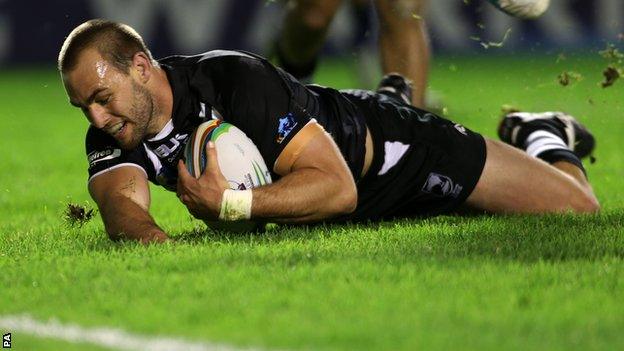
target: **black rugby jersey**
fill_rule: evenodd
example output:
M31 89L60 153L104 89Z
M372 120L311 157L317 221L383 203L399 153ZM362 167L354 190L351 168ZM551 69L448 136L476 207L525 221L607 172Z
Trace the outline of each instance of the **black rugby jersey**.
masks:
M89 164L89 180L99 174L123 165L137 166L145 171L149 180L170 190L175 190L177 179L177 161L182 155L187 139L196 127L206 119L219 118L234 125L243 131L257 146L272 174L273 180L280 177L272 171L277 158L294 135L314 118L331 135L341 151L355 180L359 179L364 164L366 131L365 118L347 96L334 89L315 85L304 86L287 73L273 66L263 58L245 52L217 50L195 56L173 56L159 60L160 65L166 72L173 91L173 107L172 118L156 136L146 140L134 150L124 150L119 147L113 137L92 126L88 130L86 138L86 148Z

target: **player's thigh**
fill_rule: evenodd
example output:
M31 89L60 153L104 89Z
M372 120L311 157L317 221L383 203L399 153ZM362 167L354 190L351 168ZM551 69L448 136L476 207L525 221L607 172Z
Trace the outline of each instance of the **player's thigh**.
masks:
M474 190L465 203L471 207L496 213L543 213L572 211L579 212L595 212L597 208L597 202L593 195L585 189L572 177L542 161L531 157L519 150L501 142L486 139L487 155L485 166L478 183Z
M296 0L294 1L290 1L288 5L290 14L296 16L305 24L309 27L322 30L328 27L341 4L343 0Z

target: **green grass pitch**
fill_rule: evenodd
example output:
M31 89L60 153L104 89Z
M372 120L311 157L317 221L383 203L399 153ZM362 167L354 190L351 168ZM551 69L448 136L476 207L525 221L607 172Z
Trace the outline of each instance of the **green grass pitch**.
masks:
M0 71L0 151L0 315L28 314L42 321L54 319L87 327L109 326L145 335L179 337L190 340L288 350L525 350L529 349L572 350L624 349L624 144L624 86L621 81L606 90L598 86L606 63L597 54L557 60L556 55L508 57L436 57L431 74L432 87L443 94L449 117L493 138L502 104L510 104L526 110L564 110L578 117L597 135L597 164L587 165L588 175L604 208L600 215L438 217L359 225L275 228L262 235L222 235L203 231L201 222L191 219L174 195L152 186L152 212L160 225L178 239L172 244L145 247L135 244L114 244L106 238L99 215L81 228L67 227L62 216L68 202L84 204L90 199L86 189L86 162L83 137L88 124L79 111L69 106L56 73L52 69ZM357 82L349 60L325 64L318 75L319 82L345 88ZM12 344L16 350L96 349L93 345L72 344L15 333ZM557 75L565 71L579 72L583 79L564 88L557 83Z

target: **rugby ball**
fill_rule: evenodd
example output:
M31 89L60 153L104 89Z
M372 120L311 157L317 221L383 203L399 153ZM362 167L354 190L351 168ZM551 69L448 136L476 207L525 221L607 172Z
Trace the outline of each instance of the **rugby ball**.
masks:
M550 0L487 0L500 10L512 16L522 19L536 19L545 13L550 4Z
M207 164L206 148L209 141L214 142L217 153L217 160L221 171L228 182L231 189L238 190L246 190L272 183L270 172L263 158L254 143L240 129L229 123L218 120L210 120L199 125L189 138L184 151L184 162L189 173L199 179ZM264 225L253 221L237 221L233 222L213 221L205 221L208 226L214 229L238 232L257 230L259 226Z

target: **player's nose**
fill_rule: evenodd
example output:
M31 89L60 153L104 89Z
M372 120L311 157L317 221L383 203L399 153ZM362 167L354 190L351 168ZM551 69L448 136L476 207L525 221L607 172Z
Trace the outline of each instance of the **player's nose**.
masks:
M99 129L104 128L107 124L109 120L109 115L103 107L96 104L91 104L87 109L86 113L88 119L92 125Z

